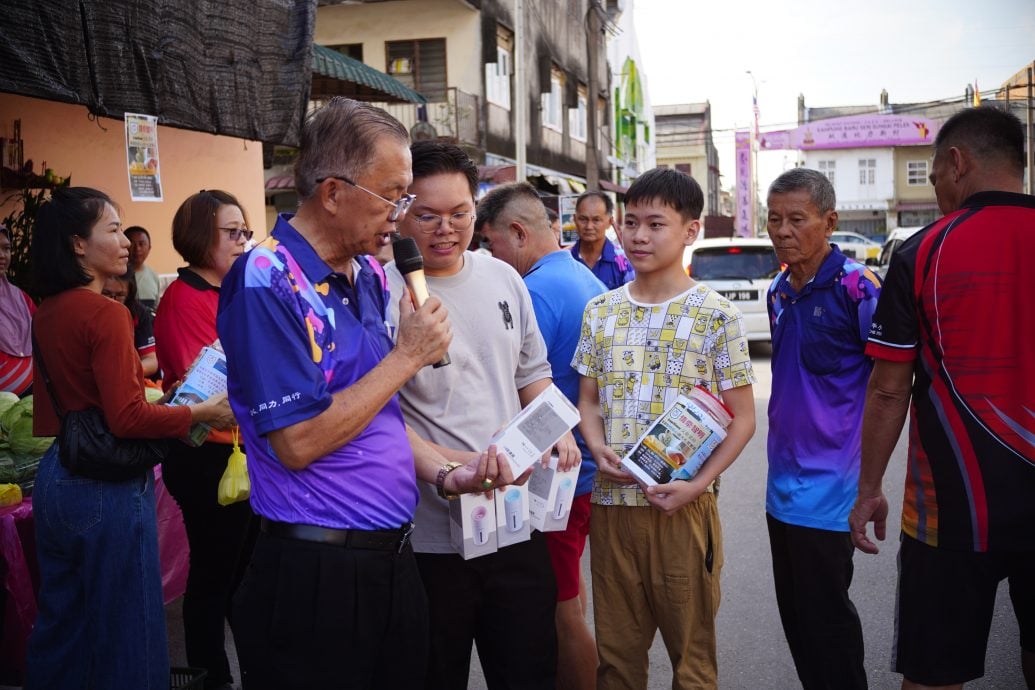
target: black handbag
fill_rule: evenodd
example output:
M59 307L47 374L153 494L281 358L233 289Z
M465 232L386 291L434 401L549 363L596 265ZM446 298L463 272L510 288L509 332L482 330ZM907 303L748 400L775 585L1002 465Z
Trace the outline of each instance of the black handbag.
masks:
M57 438L59 446L59 461L70 473L92 479L117 482L140 478L146 471L162 461L170 448L168 439L125 439L114 436L108 427L102 411L96 407L78 411L62 411L33 333L34 353L55 411L60 420L60 428Z

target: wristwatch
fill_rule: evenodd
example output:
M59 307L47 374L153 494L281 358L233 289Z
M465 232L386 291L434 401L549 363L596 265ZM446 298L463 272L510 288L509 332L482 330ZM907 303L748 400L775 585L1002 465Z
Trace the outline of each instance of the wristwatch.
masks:
M462 463L452 462L448 462L439 469L436 479L436 486L438 495L442 498L449 500L454 500L459 498L459 494L455 494L447 493L445 489L445 481L448 474L457 468L462 467Z

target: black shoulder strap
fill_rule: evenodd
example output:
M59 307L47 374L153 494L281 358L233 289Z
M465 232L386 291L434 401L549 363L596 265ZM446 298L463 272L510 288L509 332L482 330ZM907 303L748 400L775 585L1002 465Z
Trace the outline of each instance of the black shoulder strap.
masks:
M44 360L34 334L34 328L30 327L30 332L32 341L34 358L35 362L38 363L40 371L43 377L48 394L55 412L60 419L64 417L64 412L59 403L46 368Z

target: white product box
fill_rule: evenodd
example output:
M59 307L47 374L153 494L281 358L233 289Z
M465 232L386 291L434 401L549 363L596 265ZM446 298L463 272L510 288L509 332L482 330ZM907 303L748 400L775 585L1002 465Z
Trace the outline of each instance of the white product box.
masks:
M501 430L489 442L497 446L497 450L507 456L513 474L516 478L541 459L563 435L580 422L579 412L555 385L551 384L522 410Z
M527 484L528 489L531 526L541 532L562 531L566 529L576 489L580 464L567 471L559 471L557 456L552 456L548 467L537 463Z
M496 529L498 549L514 544L529 540L531 533L529 506L529 496L527 485L520 486L508 486L495 490Z
M449 501L451 545L465 560L497 552L496 501L484 493L461 494L458 499Z

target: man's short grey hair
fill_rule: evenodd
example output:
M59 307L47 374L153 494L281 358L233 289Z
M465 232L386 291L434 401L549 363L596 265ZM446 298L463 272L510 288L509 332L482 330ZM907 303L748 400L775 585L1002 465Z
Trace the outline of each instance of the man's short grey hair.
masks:
M308 115L302 127L299 155L295 167L295 187L300 199L305 200L315 192L318 179L334 176L345 176L355 181L362 176L374 159L377 143L384 135L395 139L404 146L409 145L409 135L404 126L382 109L344 97L335 97Z
M826 213L836 209L836 197L834 187L826 176L821 172L806 168L794 168L781 174L769 187L768 194L784 194L802 190L807 191L812 202L820 213Z

